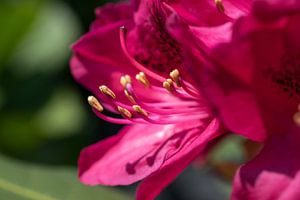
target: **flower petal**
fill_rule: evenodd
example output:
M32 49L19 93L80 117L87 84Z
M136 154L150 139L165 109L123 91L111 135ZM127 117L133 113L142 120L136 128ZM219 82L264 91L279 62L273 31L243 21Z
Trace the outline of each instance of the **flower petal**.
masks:
M296 36L299 31L299 17L295 16L283 19L273 23L268 24L258 21L250 16L242 19L236 24L234 33L237 37L229 43L220 45L215 49L212 55L214 62L211 66L207 67L207 73L204 74L202 80L207 87L203 87L208 97L218 110L227 127L233 131L254 140L261 141L265 139L267 135L286 131L286 128L293 124L293 114L297 111L297 107L299 103L299 88L300 80L297 75L298 67L300 63L299 51L300 41ZM250 28L248 22L252 23Z
M247 0L226 0L222 1L225 9L225 14L219 11L214 1L212 0L170 0L168 3L183 19L187 21L188 24L195 26L217 26L237 18L249 12L251 1Z
M84 36L72 47L75 57L71 63L71 70L73 75L77 81L92 91L98 91L98 87L103 84L107 85L117 92L117 93L122 91L122 87L119 83L119 78L126 73L134 73L132 68L131 68L128 60L124 54L120 44L119 37L119 27L123 25L130 24L131 21L126 20L124 21L120 21L116 23L111 24L90 32ZM79 68L84 68L85 74L78 74L77 72Z
M256 158L240 168L235 177L232 195L232 200L264 200L275 199L279 200L296 199L300 198L299 186L300 182L300 162L299 158L300 146L299 128L294 127L293 132L288 132L285 134L277 135L273 135L262 151Z
M96 9L96 19L93 23L91 27L91 29L92 31L98 28L101 28L106 25L117 22L121 20L129 19L133 19L133 8L130 4L126 2L121 2L123 3L108 3L105 5Z
M300 1L296 0L258 0L253 2L253 11L256 17L260 18L260 19L268 21L271 20L276 20L280 17L288 15L292 15L299 12L300 10Z
M198 121L193 121L189 123L172 125L135 125L126 127L117 135L97 143L88 147L81 152L79 163L79 172L80 180L84 183L92 185L100 184L111 185L125 185L133 183L146 177L155 171L167 160L172 158L177 152L181 152L181 148L188 142L188 138L194 137L196 129L198 133L202 123Z
M159 194L161 190L165 187L179 175L194 159L200 155L203 150L207 147L208 142L219 136L223 133L220 126L221 126L218 120L214 119L204 131L200 134L181 149L181 151L168 160L156 171L148 177L144 179L138 188L136 199L139 200L151 200L155 198Z

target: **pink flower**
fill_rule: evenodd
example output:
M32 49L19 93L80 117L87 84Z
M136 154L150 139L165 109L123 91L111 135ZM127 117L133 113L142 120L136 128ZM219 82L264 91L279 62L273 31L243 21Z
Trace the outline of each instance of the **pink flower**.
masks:
M195 40L195 36L203 30L203 34L209 34L205 26L221 26L233 20L232 14L240 7L245 7L234 1L228 1L229 10L222 10L222 1L216 1L216 5L208 1L198 1L208 6L200 19L193 18L194 13L202 12L202 6L196 7L197 1L177 1L161 2L157 0L145 1L136 1L130 3L109 4L96 10L97 18L91 27L91 31L81 38L73 47L74 54L71 60L71 71L76 80L87 88L95 95L88 98L89 102L97 116L109 122L129 125L121 130L118 134L88 147L82 151L79 160L79 174L81 182L91 185L126 185L142 180L137 193L137 199L149 200L154 198L169 183L189 164L197 157L202 154L210 141L222 134L224 130L218 119L214 115L196 84L198 78L191 74L188 66L190 61L184 59L185 49L175 40L173 36L185 33L191 37L186 44L192 43L206 51L217 42L219 38ZM123 118L102 114L103 109L122 116ZM229 36L231 30L227 24L226 29L222 29L224 35ZM170 28L176 22L181 24L177 27ZM197 69L201 71L201 64ZM215 19L209 17L216 15Z
M240 168L235 177L232 199L255 200L267 200L272 199L289 200L300 199L300 159L299 155L300 149L300 69L300 2L291 0L260 0L253 3L252 12L249 16L243 17L234 23L232 39L221 45L217 45L206 55L209 61L206 65L205 73L202 73L201 84L205 94L220 116L227 128L252 140L264 142L265 146L257 157ZM197 59L194 53L189 59Z

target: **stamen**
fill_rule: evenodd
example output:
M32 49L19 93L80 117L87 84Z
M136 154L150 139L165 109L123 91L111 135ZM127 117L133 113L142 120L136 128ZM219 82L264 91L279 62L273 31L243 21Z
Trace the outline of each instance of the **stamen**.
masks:
M173 83L174 82L170 79L166 79L163 83L163 87L168 90L168 91L172 93L173 91L173 86L174 88Z
M117 108L120 113L124 118L128 118L128 119L132 118L132 115L130 111L125 108L121 107L122 106L117 106Z
M181 85L184 91L190 95L196 98L201 98L201 96L196 92L194 91L196 90L189 88L191 87L187 85L186 82L182 81L181 80ZM192 87L194 86L192 85L191 85Z
M128 86L131 85L131 77L128 75L124 75L126 76L122 76L120 79L120 82L124 89L125 96L128 98L131 103L136 104L136 101L135 101L133 96L132 96L128 90Z
M108 96L113 99L117 98L116 97L115 93L110 89L106 86L104 85L103 85L99 87L100 91L107 96Z
M120 79L120 82L123 87L123 88L127 88L126 87L127 84L131 84L131 77L128 75L124 75L126 76L122 76Z
M293 116L294 123L299 127L300 127L300 112L296 112Z
M133 96L129 94L128 90L126 89L124 89L124 92L126 96L129 100L131 103L136 104L136 102Z
M180 74L178 70L176 69L172 71L171 71L169 75L170 75L170 76L179 88L180 86L181 88L180 78Z
M136 79L146 87L149 88L150 87L150 83L147 78L146 75L142 72L140 72L140 73L136 75Z
M148 113L138 105L133 105L133 109L138 113L146 117L148 116Z
M90 106L91 106L100 112L101 112L105 109L103 107L97 99L97 98L93 96L89 96L88 98L88 102Z
M219 12L224 13L225 12L225 8L222 2L222 0L214 0L214 1Z

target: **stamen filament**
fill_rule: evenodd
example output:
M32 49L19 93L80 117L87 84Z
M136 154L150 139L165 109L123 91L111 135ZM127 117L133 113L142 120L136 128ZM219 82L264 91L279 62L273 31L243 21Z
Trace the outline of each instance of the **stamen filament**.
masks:
M181 85L184 91L193 97L198 98L198 100L201 96L200 95L189 88L184 81L180 81L181 83Z

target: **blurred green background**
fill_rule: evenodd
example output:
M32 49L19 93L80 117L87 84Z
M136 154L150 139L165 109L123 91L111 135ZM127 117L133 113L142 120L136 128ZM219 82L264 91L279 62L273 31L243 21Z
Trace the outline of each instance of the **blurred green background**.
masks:
M120 126L109 124L101 121L92 113L86 101L87 91L74 82L70 74L68 64L71 53L70 46L75 41L87 30L94 17L94 9L107 1L100 0L7 0L0 0L0 200L21 200L25 199L40 200L84 200L88 199L119 200L133 199L135 186L123 188L89 187L81 185L77 179L77 160L80 150L84 147L112 134L116 133ZM220 178L209 168L190 167L171 186L162 193L158 199L192 200L197 199L227 199L230 191L229 183ZM225 144L213 157L223 160L228 155L236 159L241 160L239 148L240 139L234 139L235 143Z

